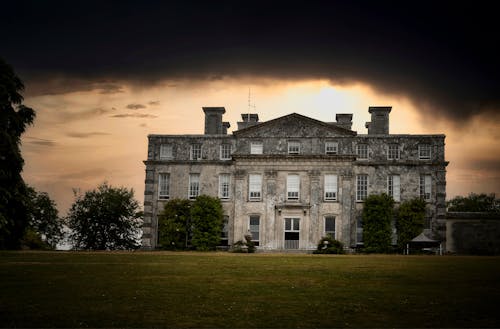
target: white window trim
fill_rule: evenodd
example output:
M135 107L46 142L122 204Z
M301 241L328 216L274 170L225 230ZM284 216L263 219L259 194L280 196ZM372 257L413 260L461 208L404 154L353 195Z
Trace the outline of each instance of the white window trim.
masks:
M248 230L250 233L253 242L260 242L261 224L260 216L258 215L249 215L248 224ZM258 221L258 225L251 225L252 216L255 220L256 217ZM258 233L258 239L254 239L253 234L251 233L256 232ZM252 226L256 226L258 227L258 231L252 231Z
M173 145L171 144L162 143L161 145L160 143L160 160L164 160L173 159ZM168 150L170 151L167 151Z
M400 185L401 187L400 180L400 175L388 175L387 180L387 194L393 198L395 202L399 202L401 201L401 197L400 196L401 192Z
M263 143L261 142L251 142L250 145L250 154L254 154L256 155L263 154Z
M200 195L200 174L190 174L189 176L188 195L188 199L194 199ZM197 193L196 195L191 193L191 192L195 190L191 188L193 183L196 183L197 185L197 190L196 188ZM195 177L197 178L197 182L192 179Z
M369 179L368 175L364 174L360 174L356 176L356 201L359 202L364 202L368 194ZM358 192L359 190L359 179L357 178L361 177L362 176L366 177L366 189L364 194L364 198L360 198L359 196L360 196Z
M159 173L158 178L158 199L161 200L168 200L170 196L170 174L168 173ZM161 183L162 178L160 177L166 177L166 186L167 184L166 194L162 194L162 181Z
M369 147L367 143L359 143L356 145L356 149L357 159L360 160L367 160L369 157ZM366 155L361 155L360 148L362 146L366 148Z
M231 192L230 194L231 179L230 174L220 174L219 177L219 198L222 199L226 199L224 200L230 199ZM227 195L224 195L224 188L223 184L227 184ZM227 182L224 182L223 179L225 179L227 176Z
M400 158L400 151L399 144L393 143L388 145L387 146L387 159L390 160L399 160ZM397 151L396 153L396 157L391 157L391 146L396 146Z
M418 147L418 152L419 160L431 160L432 156L432 149L430 144L419 144ZM422 154L424 150L426 151L428 150L428 155L424 155ZM426 148L427 150L425 150Z
M200 144L191 144L190 153L190 160L201 160L202 158L202 145ZM199 157L195 158L194 155L195 146L198 147L199 145Z
M338 176L333 174L325 174L324 177L324 200L327 201L337 201L338 193ZM327 179L329 177L334 177L333 181L328 184ZM329 197L328 193L334 193L334 195ZM331 187L335 186L334 187L334 188Z
M301 150L301 146L300 142L294 141L289 141L288 144L288 154L294 155L299 154L300 154Z
M327 218L333 218L334 224L334 229L333 233L334 233L332 237L333 239L337 239L336 234L337 236L336 223L336 216L330 215L325 215L324 218L324 236L328 236L326 235L331 233L328 233L332 231L326 231L326 226Z
M231 144L221 144L220 147L220 160L231 160ZM224 147L229 147L229 150L228 155L226 158L224 155Z
M248 199L251 201L260 201L262 198L262 175L260 174L250 174L248 178ZM258 189L256 188L257 186L258 184Z
M420 182L419 186L420 190L420 197L424 199L424 200L428 202L432 200L432 179L431 175L427 174L424 174L420 176Z
M338 154L338 142L325 142L325 154L329 155L333 155ZM333 150L328 150L329 148L333 148Z
M300 175L296 174L289 174L287 177L287 200L290 200L295 201L300 200ZM296 179L296 181L292 181L291 179Z

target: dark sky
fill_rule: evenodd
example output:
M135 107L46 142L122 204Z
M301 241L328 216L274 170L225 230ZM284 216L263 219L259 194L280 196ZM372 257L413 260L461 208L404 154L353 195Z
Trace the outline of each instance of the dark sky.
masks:
M250 75L289 79L327 78L336 83L366 82L379 91L396 95L406 95L416 104L421 104L422 111L433 111L457 122L463 121L473 115L494 114L497 118L500 107L499 58L500 33L497 10L493 8L493 2L470 1L466 3L433 1L395 2L369 1L305 1L301 2L243 1L160 2L152 1L102 1L12 1L2 4L0 24L0 56L13 65L32 93L55 93L85 87L85 82L118 80L143 85L166 79L215 79L226 76Z

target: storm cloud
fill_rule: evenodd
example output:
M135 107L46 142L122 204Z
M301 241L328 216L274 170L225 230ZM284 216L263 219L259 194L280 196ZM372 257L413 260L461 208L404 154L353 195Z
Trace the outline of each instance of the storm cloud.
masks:
M108 81L102 92L120 92L120 81L142 86L175 79L222 79L226 77L252 76L285 79L328 79L334 84L367 83L378 92L409 98L421 111L438 115L459 122L482 113L497 115L500 105L499 67L496 48L500 41L493 3L431 1L403 2L314 1L305 3L260 1L244 2L139 2L135 1L105 2L26 1L7 4L6 12L16 12L0 22L1 31L10 31L3 39L2 56L11 63L25 81L28 92L51 93L58 89L96 88L91 81Z

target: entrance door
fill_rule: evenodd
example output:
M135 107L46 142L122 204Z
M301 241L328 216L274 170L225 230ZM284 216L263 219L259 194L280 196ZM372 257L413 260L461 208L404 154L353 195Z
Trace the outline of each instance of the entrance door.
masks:
M285 249L299 249L300 227L300 219L298 218L285 218Z

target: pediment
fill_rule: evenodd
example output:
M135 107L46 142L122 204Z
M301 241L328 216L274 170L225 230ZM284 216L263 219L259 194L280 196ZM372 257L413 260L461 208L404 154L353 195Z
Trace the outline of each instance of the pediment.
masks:
M334 124L324 122L295 113L287 115L246 128L235 131L232 133L239 137L281 137L292 138L315 137L355 136L357 133L354 131L340 127Z

